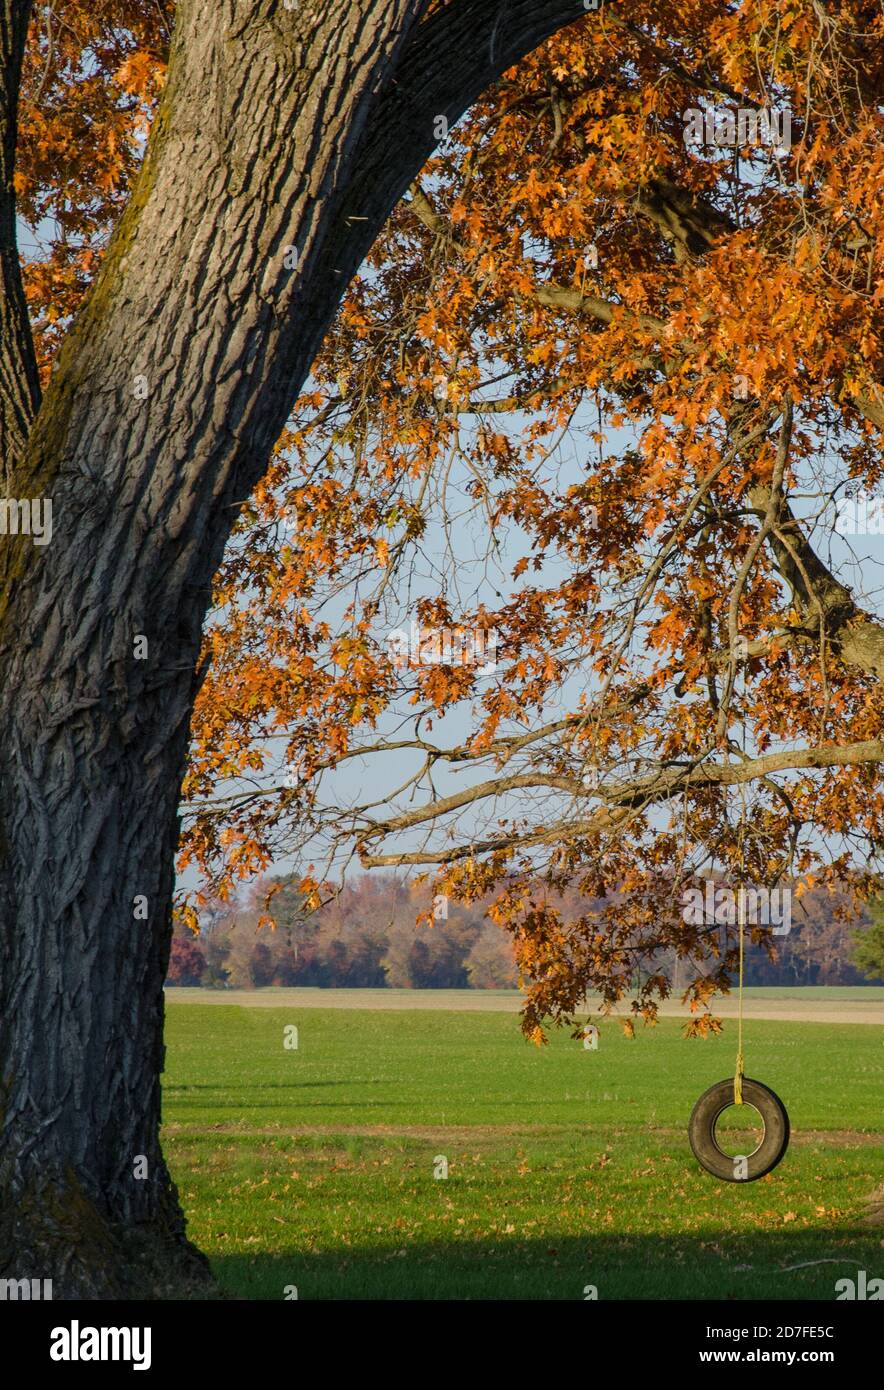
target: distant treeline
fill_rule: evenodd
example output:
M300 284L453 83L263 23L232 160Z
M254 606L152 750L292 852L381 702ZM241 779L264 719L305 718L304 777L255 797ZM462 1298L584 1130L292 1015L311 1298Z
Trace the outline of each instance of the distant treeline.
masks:
M437 921L417 926L416 916L434 907L426 887L387 874L358 876L327 906L308 914L296 888L286 880L274 880L280 885L271 901L277 928L258 927L269 883L258 885L247 902L235 904L212 903L201 917L199 936L180 924L175 930L168 984L253 989L272 985L350 988L481 989L516 988L517 976L510 936L484 917L485 904L436 903ZM747 950L746 983L752 985L836 985L872 983L854 962L856 931L868 926L868 916L846 923L835 912L835 897L825 889L813 889L793 904L791 932L775 941L776 958L772 961L760 946ZM667 972L678 987L679 973L670 951L644 964ZM576 894L562 909L587 910Z
M482 906L436 905L449 916L417 927L417 914L434 908L425 888L389 875L365 875L354 879L330 904L308 915L297 890L285 882L272 899L272 912L278 928L257 927L268 885L260 885L247 906L227 907L216 903L202 917L199 937L180 925L175 931L168 984L246 987L281 986L439 988L516 988L517 976L509 937L484 918Z

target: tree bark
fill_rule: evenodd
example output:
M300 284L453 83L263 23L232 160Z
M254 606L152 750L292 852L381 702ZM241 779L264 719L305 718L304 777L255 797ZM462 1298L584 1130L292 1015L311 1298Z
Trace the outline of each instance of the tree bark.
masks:
M112 239L95 287L66 341L22 457L9 449L15 496L52 498L52 544L36 547L27 536L0 538L0 712L6 757L0 816L0 1276L53 1279L54 1297L151 1297L211 1292L208 1266L186 1241L183 1215L159 1145L163 988L170 947L177 808L199 675L195 670L213 576L240 506L258 481L341 296L390 210L433 149L435 115L455 119L491 80L558 27L584 14L581 3L456 1L426 20L426 0L331 0L292 11L270 1L183 2L178 11L168 79L136 189ZM27 348L8 345L26 371Z

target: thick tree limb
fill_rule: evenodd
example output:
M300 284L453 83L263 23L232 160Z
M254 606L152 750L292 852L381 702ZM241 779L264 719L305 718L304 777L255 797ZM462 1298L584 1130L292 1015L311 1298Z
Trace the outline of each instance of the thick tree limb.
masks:
M629 814L688 791L696 792L715 787L729 787L766 779L776 772L862 766L884 761L884 740L870 740L854 744L779 751L739 762L690 764L665 767L647 777L620 782L606 781L589 792L577 779L527 774L487 782L383 822L370 825L362 835L361 863L366 867L446 863L480 854L550 843L612 831L623 825ZM565 790L580 798L602 799L604 804L589 817L562 821L534 832L505 834L452 847L438 852L420 850L385 854L371 853L366 847L370 841L437 819L472 802L532 786Z
M775 640L794 641L818 636L821 621L828 640L842 661L880 679L884 678L884 626L856 603L850 590L835 577L817 554L784 496L774 497L769 487L757 484L748 491L754 507L764 513L775 501L778 524L767 537L767 543L775 558L777 569L789 585L802 618L803 628Z

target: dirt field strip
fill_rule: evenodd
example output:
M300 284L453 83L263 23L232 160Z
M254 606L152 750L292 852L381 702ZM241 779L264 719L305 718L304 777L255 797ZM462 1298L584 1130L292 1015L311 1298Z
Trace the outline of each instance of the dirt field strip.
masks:
M252 991L174 987L164 991L169 1004L192 1003L258 1008L333 1009L397 1011L519 1012L523 997L515 991L434 990L271 988ZM748 1019L884 1026L884 1000L840 1000L815 997L774 997L769 999L747 998L744 1003L744 1017ZM737 1017L737 998L731 996L715 1001L713 1013L727 1019ZM667 1001L660 1008L660 1017L691 1017L690 1011L677 1002ZM598 1002L591 999L585 1004L588 1012L598 1015Z
M502 1139L542 1141L572 1135L574 1127L562 1125L520 1125L516 1124L463 1126L431 1125L288 1125L253 1127L232 1120L215 1123L207 1127L175 1123L165 1126L169 1133L182 1136L188 1135L248 1138L316 1138L413 1139L435 1143L459 1144L468 1148L487 1144L498 1145ZM795 1144L828 1144L839 1148L882 1147L884 1139L883 1133L847 1130L793 1130L789 1142ZM684 1129L651 1124L646 1127L653 1135L683 1137ZM623 1127L611 1126L604 1131L613 1139L631 1132Z

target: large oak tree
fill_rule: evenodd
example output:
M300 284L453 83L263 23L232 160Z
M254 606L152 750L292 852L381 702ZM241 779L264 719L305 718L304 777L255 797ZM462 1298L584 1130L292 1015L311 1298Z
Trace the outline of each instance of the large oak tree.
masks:
M585 13L574 0L456 0L443 6L422 0L307 0L289 9L279 0L185 1L176 12L167 74L142 162L133 145L116 154L108 141L92 173L97 198L115 163L141 165L86 302L68 325L64 298L44 326L61 341L43 395L16 250L15 191L39 207L40 159L52 164L51 140L36 137L36 170L16 179L17 114L30 4L4 0L0 30L0 256L0 426L7 499L52 499L53 536L44 547L25 535L0 537L3 773L0 795L0 1114L0 1274L53 1280L54 1296L151 1296L209 1283L203 1260L185 1241L183 1215L159 1145L164 977L168 963L179 798L193 705L205 670L197 663L213 578L238 512L258 484L340 299L388 215L435 147L440 116L453 123L493 79L552 33ZM144 27L147 6L82 8L31 32L46 69L29 111L32 122L65 34L91 22L97 32L73 74L71 144L94 139L94 73L130 24ZM64 248L74 301L84 253L73 231ZM131 90L144 85L130 64ZM64 189L56 211L69 211Z

